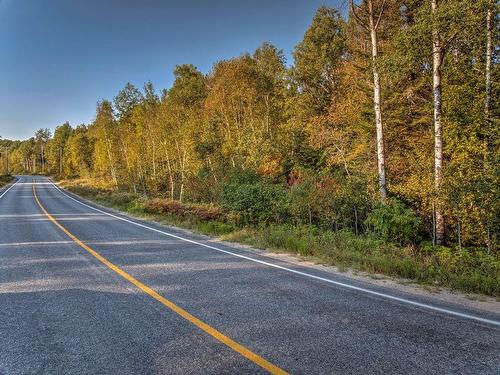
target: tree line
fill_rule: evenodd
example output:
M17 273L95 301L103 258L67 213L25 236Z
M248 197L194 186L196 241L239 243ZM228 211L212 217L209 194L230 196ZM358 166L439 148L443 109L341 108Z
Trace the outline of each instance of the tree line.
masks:
M93 122L73 127L67 122L55 128L54 134L42 128L30 139L23 141L0 140L6 167L13 173L46 173L62 178L81 178L104 179L118 189L142 195L181 201L220 203L235 186L256 186L259 195L270 186L288 192L292 208L287 214L296 222L357 231L370 230L370 213L379 208L388 215L381 220L398 220L397 207L409 208L419 221L422 238L437 244L450 243L496 249L498 245L500 208L499 203L499 33L498 3L492 0L365 0L350 3L349 15L344 18L335 8L323 7L318 9L308 29L293 51L293 61L288 64L281 49L265 42L253 52L215 63L207 75L189 63L175 67L173 87L157 92L150 81L141 90L129 83L111 100L99 100Z

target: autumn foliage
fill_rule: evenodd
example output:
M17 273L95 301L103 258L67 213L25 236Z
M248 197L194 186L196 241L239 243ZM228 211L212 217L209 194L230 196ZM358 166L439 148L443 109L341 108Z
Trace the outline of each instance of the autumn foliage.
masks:
M1 140L1 144L8 148L10 173L45 173L61 178L83 178L94 181L106 181L107 189L147 199L145 208L148 212L197 217L203 220L224 220L237 225L308 225L326 231L348 231L356 235L373 235L388 241L425 247L436 242L436 211L444 215L446 245L457 251L468 248L497 255L500 230L499 116L498 11L496 2L463 0L441 1L438 12L432 13L428 1L373 1L374 10L380 14L377 58L373 59L370 33L365 29L367 1L356 2L358 19L349 14L344 17L335 9L321 6L293 52L293 61L287 62L283 51L266 42L253 52L215 63L209 72L203 73L190 64L176 66L173 86L158 93L149 81L141 90L129 83L111 100L99 100L93 122L74 127L67 123L57 126L53 134L43 129L26 141ZM433 37L438 32L444 47L441 69L443 149L443 170L441 184L435 184L435 149L432 56ZM381 113L383 122L388 200L381 206L376 136L373 81L374 64L380 77ZM493 13L492 29L493 59L487 60L487 10ZM489 81L484 80L489 68Z

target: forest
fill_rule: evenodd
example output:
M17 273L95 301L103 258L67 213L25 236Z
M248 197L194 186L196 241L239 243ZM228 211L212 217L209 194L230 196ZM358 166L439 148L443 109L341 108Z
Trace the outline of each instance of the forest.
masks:
M268 239L261 245L291 250L303 255L318 255L341 237L344 242L331 262L378 272L431 281L490 294L500 294L500 191L499 25L498 4L493 0L367 0L351 3L346 18L336 8L320 7L293 52L293 61L286 61L284 51L266 41L255 50L233 58L216 62L206 75L190 63L175 67L172 87L158 90L149 81L139 88L129 83L112 98L98 100L94 120L87 124L62 123L52 131L43 127L27 140L0 139L3 167L6 174L47 174L82 193L114 197L116 202L143 208L147 212L194 218L200 222L220 223L220 232L245 229ZM348 246L360 250L356 257L342 254ZM387 258L398 258L396 266Z

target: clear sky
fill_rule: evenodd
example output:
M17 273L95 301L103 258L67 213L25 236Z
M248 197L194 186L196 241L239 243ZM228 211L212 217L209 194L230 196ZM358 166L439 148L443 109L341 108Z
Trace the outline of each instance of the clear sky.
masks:
M317 8L322 5L336 7L345 14L348 0L177 0L0 0L0 137L14 139L24 139L32 136L36 128L52 128L68 120L72 125L92 122L97 100L101 98L111 99L128 81L141 88L146 80L152 81L157 90L170 87L173 80L172 70L176 64L192 63L205 73L209 72L214 62L254 51L262 42L269 41L284 51L289 64L294 45L301 39Z

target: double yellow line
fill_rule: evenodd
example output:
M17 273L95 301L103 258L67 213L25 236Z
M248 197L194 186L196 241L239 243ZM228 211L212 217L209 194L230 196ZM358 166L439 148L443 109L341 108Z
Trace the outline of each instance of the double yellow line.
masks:
M108 260L99 253L91 248L70 232L51 215L48 212L41 203L36 193L35 183L32 183L33 195L38 205L45 215L70 238L77 244L98 260L116 273L159 302L166 307L230 348L262 368L273 374L287 374L287 372L266 360L209 325L194 316L174 303L162 296L157 292L148 286L142 283L119 267Z

